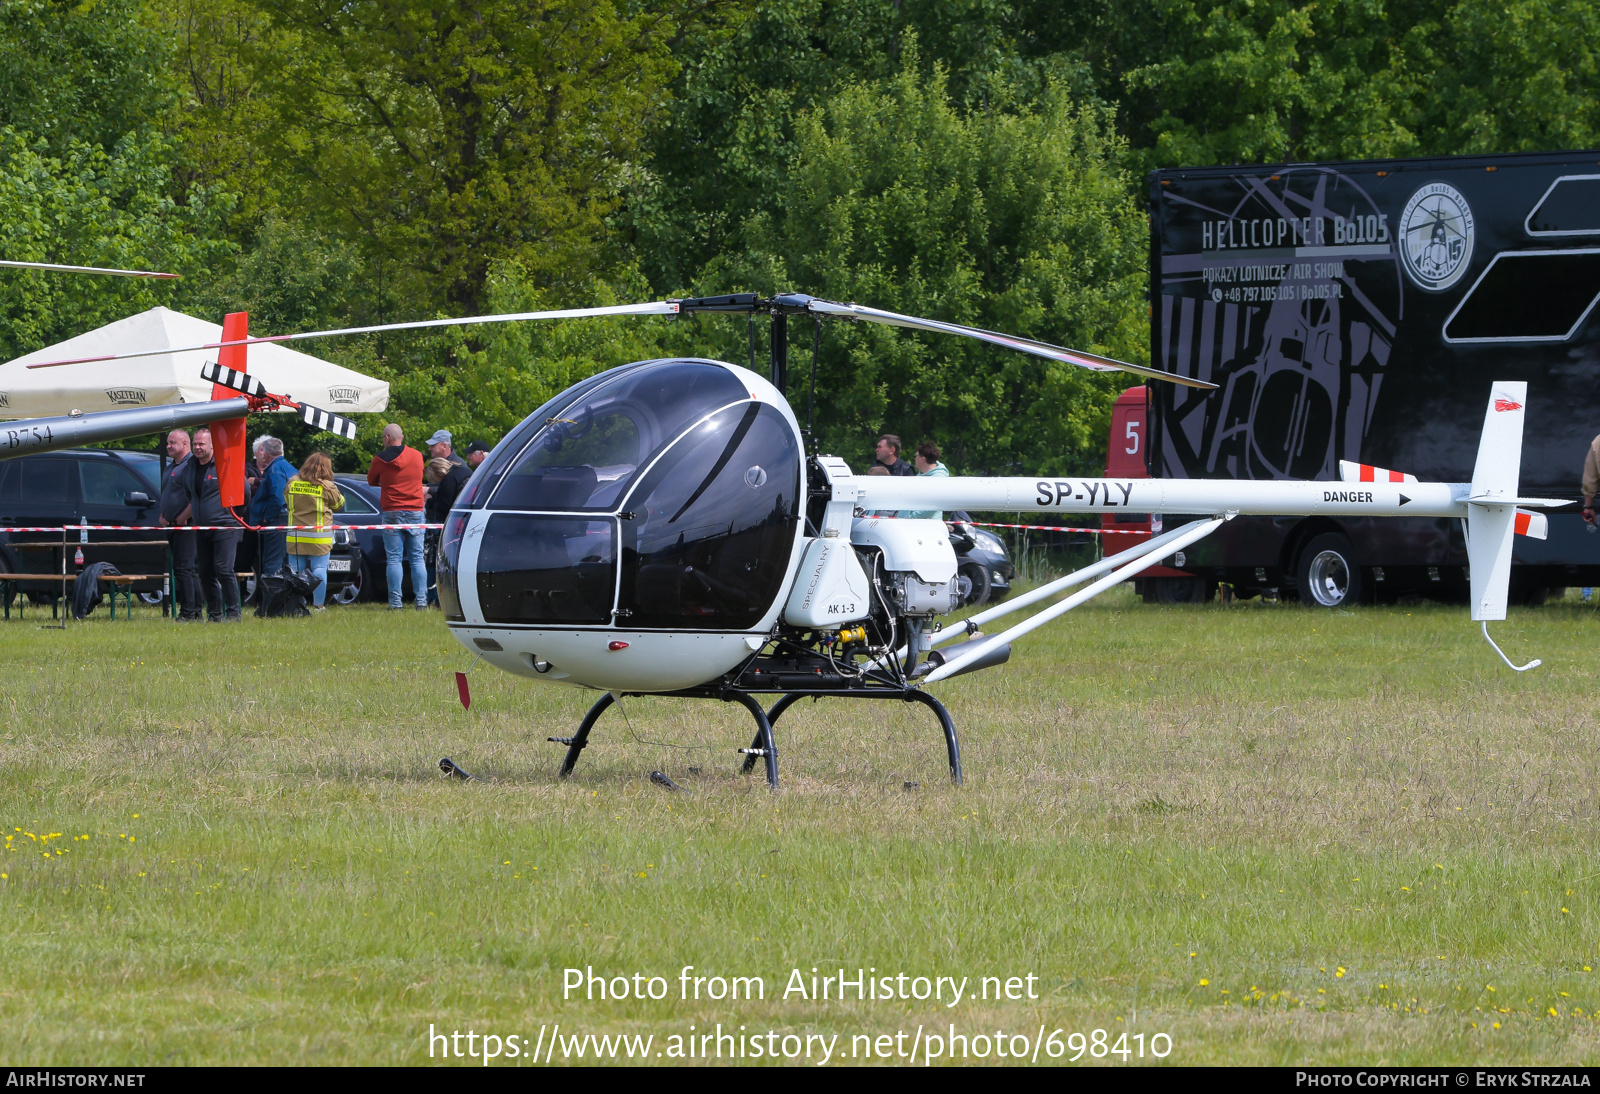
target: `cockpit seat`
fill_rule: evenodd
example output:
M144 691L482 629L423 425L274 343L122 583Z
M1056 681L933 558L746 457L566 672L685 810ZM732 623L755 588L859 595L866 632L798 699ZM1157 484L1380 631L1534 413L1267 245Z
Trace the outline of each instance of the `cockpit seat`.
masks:
M549 468L538 474L521 474L510 476L494 500L498 508L557 511L568 510L584 507L596 490L598 484L595 468L588 466Z

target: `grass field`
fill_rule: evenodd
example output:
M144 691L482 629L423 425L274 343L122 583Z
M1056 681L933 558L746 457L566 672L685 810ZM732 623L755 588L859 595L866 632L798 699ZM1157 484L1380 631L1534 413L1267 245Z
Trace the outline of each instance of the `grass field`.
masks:
M1118 592L1025 640L1010 667L954 681L940 690L962 730L967 786L949 786L938 727L922 708L849 702L799 706L779 723L784 789L736 774L749 716L724 705L634 698L606 715L571 782L553 779L561 753L545 736L571 733L588 697L477 669L470 714L459 707L450 673L470 663L437 617L360 608L224 628L95 618L60 632L14 621L0 628L3 665L0 1041L9 1064L428 1063L430 1028L533 1038L559 1021L567 1034L651 1034L655 1054L690 1027L837 1035L836 1061L869 1036L957 1026L957 1033L1168 1034L1172 1063L1597 1062L1600 1050L1600 864L1596 855L1597 614L1573 595L1561 603L1515 613L1495 632L1515 660L1543 656L1545 667L1519 676L1501 666L1460 607L1410 606L1319 615L1291 605L1151 609ZM792 969L970 978L969 996L954 1008L928 1002L782 999ZM671 991L663 1001L563 1000L563 969L589 966L606 975L661 975ZM765 1001L678 1000L682 965L704 976L762 976ZM1038 1000L972 1000L982 977L1031 976ZM486 781L443 781L434 764L446 754ZM646 779L658 767L687 789L671 794Z

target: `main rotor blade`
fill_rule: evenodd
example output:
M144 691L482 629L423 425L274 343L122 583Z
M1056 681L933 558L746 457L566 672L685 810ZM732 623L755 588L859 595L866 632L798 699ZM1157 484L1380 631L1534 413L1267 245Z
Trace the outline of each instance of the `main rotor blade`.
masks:
M45 368L82 363L94 363L217 349L233 346L289 342L338 336L482 324L595 317L643 315L676 315L680 311L677 300L588 308L500 314L377 325L215 342L186 347L177 347L28 364L27 369Z
M145 271L45 263L14 261L0 261L0 268L29 269L64 272L164 279L178 279L181 275L174 273Z
M962 336L1096 371L1120 371L1202 389L1216 389L1218 385L1204 381L1030 339L957 324L908 316L855 304L840 303L811 298L802 298L809 301L804 307L813 314L843 316L891 326Z

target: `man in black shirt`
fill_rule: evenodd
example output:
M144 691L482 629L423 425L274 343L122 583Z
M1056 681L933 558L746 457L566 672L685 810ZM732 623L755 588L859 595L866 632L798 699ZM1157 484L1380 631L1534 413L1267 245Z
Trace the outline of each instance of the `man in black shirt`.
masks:
M194 523L204 526L223 526L223 531L196 531L199 585L204 596L210 622L236 622L241 619L239 590L235 569L235 556L243 532L233 514L220 501L220 487L209 428L201 427L195 431L188 486Z
M159 501L159 521L163 527L178 527L191 523L191 499L188 486L190 468L193 462L189 434L182 429L172 430L167 439L167 453L171 463L164 473ZM178 601L180 621L196 621L200 619L201 593L196 571L196 532L174 531L168 537L172 552L175 583L174 594Z
M875 451L876 463L884 467L894 476L916 476L916 471L910 464L900 458L902 443L898 436L886 433L878 438Z

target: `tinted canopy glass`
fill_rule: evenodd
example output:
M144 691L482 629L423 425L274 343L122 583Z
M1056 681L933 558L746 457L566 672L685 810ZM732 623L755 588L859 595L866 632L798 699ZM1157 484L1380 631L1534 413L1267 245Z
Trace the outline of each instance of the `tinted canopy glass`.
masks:
M490 517L482 538L477 564L477 583L482 616L490 623L609 624L615 588L615 521L497 513Z
M624 626L690 630L742 630L758 624L779 593L794 540L801 480L799 441L778 409L748 400L723 410L688 431L653 464L627 498L622 530L622 582L619 607L630 614L618 619Z
M564 511L577 510L602 511L615 509L639 468L693 422L734 401L749 399L749 392L726 367L697 361L664 361L633 367L606 383L582 387L575 399L548 414L529 444L518 453L503 476L484 475L501 479L488 505L496 509Z

